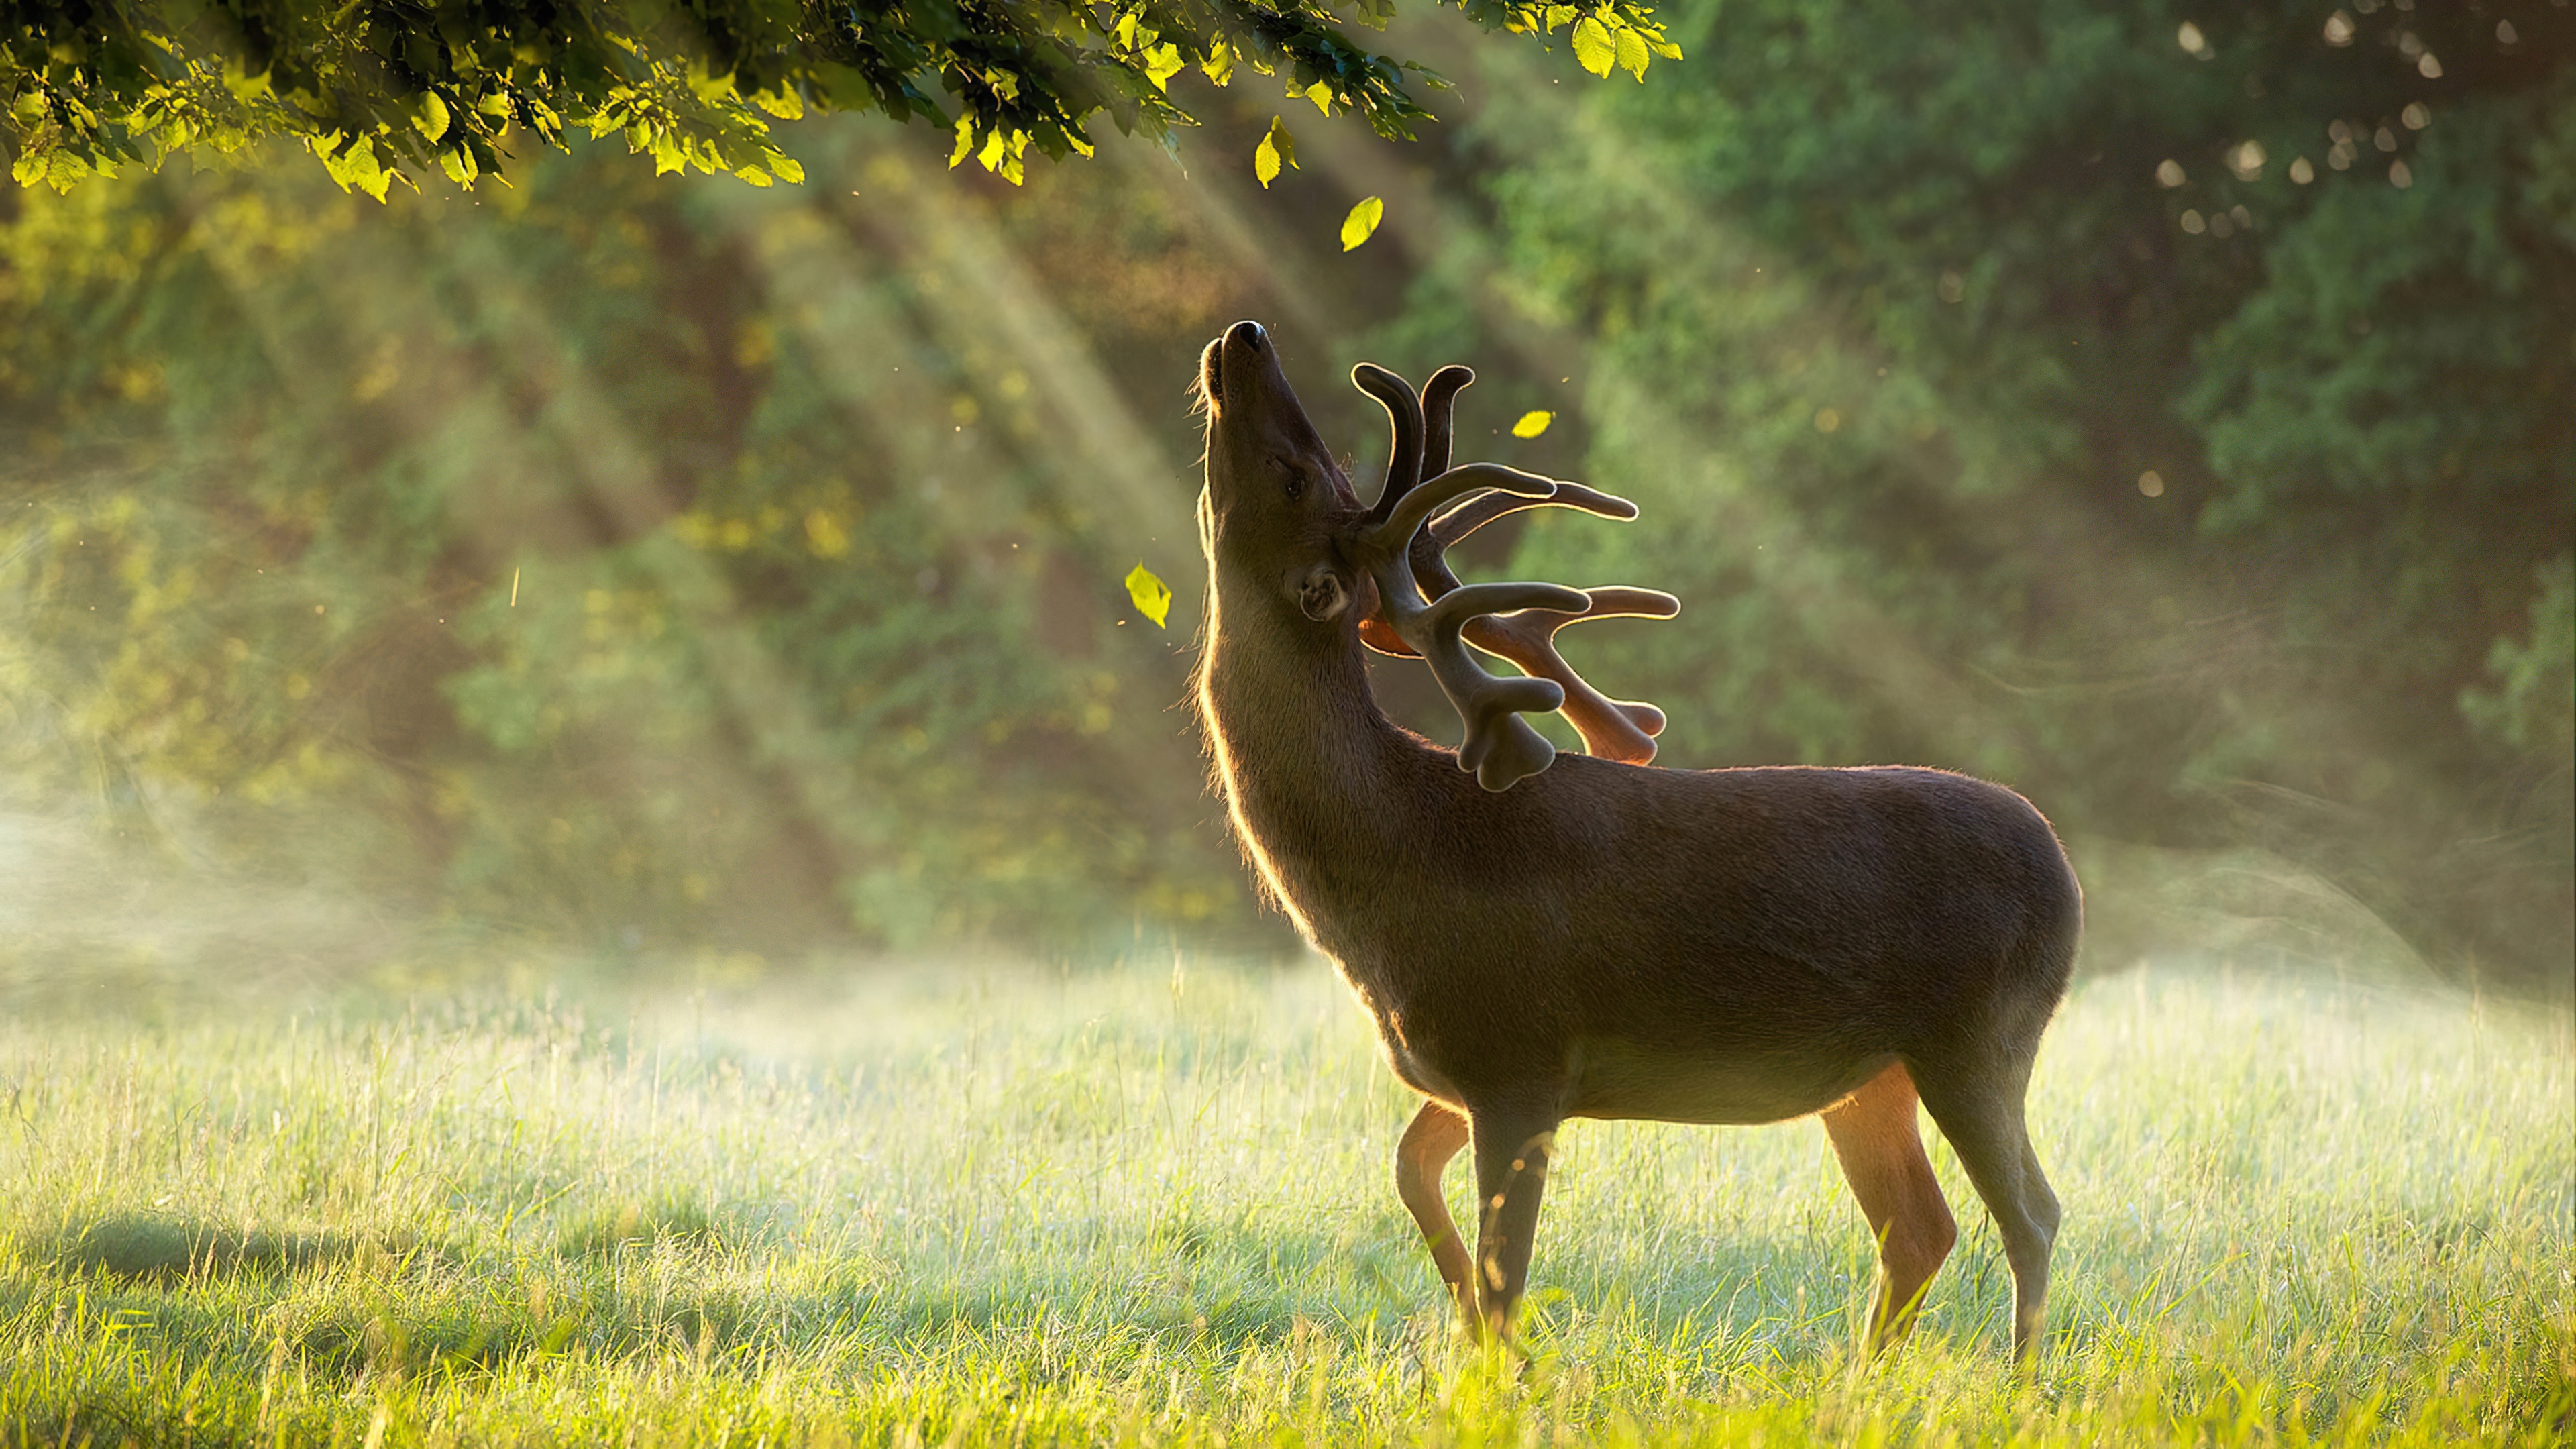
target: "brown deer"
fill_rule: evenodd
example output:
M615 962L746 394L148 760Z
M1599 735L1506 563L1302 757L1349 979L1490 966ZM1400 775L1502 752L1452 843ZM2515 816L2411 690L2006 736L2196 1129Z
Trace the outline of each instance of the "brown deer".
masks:
M1207 423L1200 534L1211 572L1209 615L1196 693L1233 823L1260 881L1369 1010L1395 1075L1427 1098L1395 1152L1396 1182L1471 1335L1506 1335L1524 1286L1554 1132L1569 1116L1751 1124L1819 1114L1880 1248L1870 1350L1899 1339L1957 1232L1917 1131L1918 1094L1995 1218L2014 1280L2014 1351L2036 1350L2059 1208L2026 1135L2023 1103L2039 1040L2068 981L2080 929L2080 890L2051 827L2019 794L1957 774L1914 768L1648 769L1661 713L1604 699L1572 674L1549 642L1556 626L1608 614L1672 615L1678 605L1651 590L1456 583L1440 553L1478 525L1515 508L1552 504L1632 518L1624 501L1489 463L1449 467L1451 402L1473 374L1445 367L1417 395L1396 375L1363 363L1353 377L1391 413L1395 437L1385 490L1365 508L1295 397L1264 328L1247 320L1206 347L1198 381ZM1363 643L1424 657L1467 725L1454 754L1394 725L1374 704ZM1440 1194L1445 1164L1472 1145L1481 1222L1472 1259ZM1598 756L1560 759L1519 713L1562 708ZM1528 677L1488 676L1461 640L1513 661Z

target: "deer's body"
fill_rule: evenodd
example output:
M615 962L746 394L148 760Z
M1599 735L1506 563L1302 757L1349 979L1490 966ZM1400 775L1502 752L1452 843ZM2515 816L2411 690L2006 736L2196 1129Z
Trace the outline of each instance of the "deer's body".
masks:
M1811 1114L1847 1095L1895 1059L1922 1054L1991 1013L2047 1016L2068 966L2045 948L2073 933L2076 891L2053 833L2018 794L1966 777L1915 768L1663 771L1571 755L1506 792L1487 793L1442 750L1393 724L1346 687L1286 708L1256 679L1264 663L1227 639L1220 597L1200 694L1237 827L1271 892L1340 971L1377 1021L1392 1069L1418 1092L1457 1106L1480 1088L1547 1082L1569 1116L1748 1124ZM1323 675L1363 671L1356 638Z
M2021 1130L2021 1100L2038 1039L2067 982L2080 923L2080 895L2056 838L2038 812L2011 790L1942 771L1898 768L1671 771L1571 755L1496 791L1377 710L1360 645L1367 586L1344 578L1355 496L1314 437L1257 329L1243 323L1209 349L1209 490L1201 504L1212 604L1197 694L1237 833L1271 894L1340 971L1375 1020L1393 1071L1429 1101L1398 1151L1397 1181L1470 1325L1500 1332L1523 1285L1552 1132L1567 1116L1756 1124L1821 1112L1883 1249L1873 1342L1897 1335L1955 1234L1913 1123L1917 1088L2002 1225L2017 1284L2016 1344L2033 1343L2058 1211ZM1473 1139L1484 1213L1472 1264L1437 1191L1441 1167Z

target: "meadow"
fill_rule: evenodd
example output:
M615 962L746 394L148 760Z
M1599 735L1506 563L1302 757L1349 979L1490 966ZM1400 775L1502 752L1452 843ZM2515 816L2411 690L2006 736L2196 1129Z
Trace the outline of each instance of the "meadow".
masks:
M1550 1186L1522 1355L1460 1346L1387 1168L1409 1102L1377 1060L1364 1022L1321 962L1251 965L1183 956L1094 966L922 965L664 989L418 988L118 1011L23 1005L0 1028L0 1442L37 1444L938 1444L2569 1443L2576 1416L2576 1052L2567 1015L2452 994L2196 964L2081 980L2047 1041L2032 1094L2034 1135L2066 1206L2045 1359L2025 1378L2005 1362L2007 1283L1992 1231L1944 1146L1932 1148L1964 1233L1905 1352L1869 1367L1854 1352L1871 1246L1813 1121L1750 1130L1572 1123Z

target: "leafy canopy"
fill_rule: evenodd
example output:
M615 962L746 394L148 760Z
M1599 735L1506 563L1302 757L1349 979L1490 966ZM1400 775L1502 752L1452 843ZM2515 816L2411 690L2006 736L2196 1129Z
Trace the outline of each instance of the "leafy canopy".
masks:
M0 23L0 135L18 182L67 188L84 178L206 147L224 153L273 135L298 137L342 184L381 198L394 178L437 169L463 187L502 168L512 128L559 148L569 127L623 136L661 172L730 172L757 186L803 171L776 143L770 122L817 110L871 109L954 129L953 166L969 158L1016 183L1031 145L1051 158L1090 153L1095 119L1159 138L1196 120L1170 93L1172 79L1193 67L1222 86L1242 67L1278 78L1325 113L1358 112L1380 136L1405 139L1428 114L1406 87L1445 84L1426 68L1355 43L1348 26L1384 29L1394 0L1105 0L537 0L359 0L342 6L295 0L20 0ZM1552 5L1521 0L1446 0L1481 26L1551 42L1561 32L1594 75L1622 68L1641 79L1652 56L1680 58L1646 5L1627 0Z

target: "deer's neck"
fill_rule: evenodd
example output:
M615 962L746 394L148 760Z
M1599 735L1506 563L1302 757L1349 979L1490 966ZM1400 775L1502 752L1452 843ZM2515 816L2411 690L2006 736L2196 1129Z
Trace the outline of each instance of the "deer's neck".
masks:
M1235 829L1268 888L1309 938L1331 951L1342 906L1380 888L1391 849L1404 858L1415 791L1409 782L1429 759L1425 746L1387 721L1373 701L1354 627L1321 629L1257 591L1228 591L1222 571L1212 581L1209 632L1196 692Z

